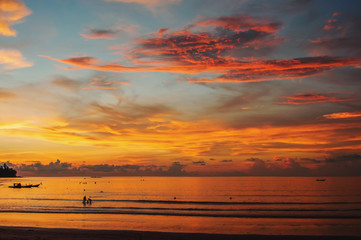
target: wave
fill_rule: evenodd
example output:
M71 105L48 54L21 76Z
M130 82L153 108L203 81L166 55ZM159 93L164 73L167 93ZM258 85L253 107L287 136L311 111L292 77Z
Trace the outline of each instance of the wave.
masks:
M285 209L279 208L275 209L259 208L235 209L234 208L230 209L216 208L166 208L168 207L163 208L155 207L157 208L145 207L95 207L94 209L101 212L103 211L118 210L139 210L162 211L184 211L217 212L246 212L255 211L260 212L258 211L267 212L350 212L355 212L360 211L361 213L361 208L343 209L313 209L289 208ZM84 207L64 206L60 208L69 209L84 209Z
M222 201L192 201L170 200L150 200L128 199L95 199L92 201L101 202L116 202L123 203L121 202L137 203L160 204L180 204L203 205L342 205L357 204L361 204L361 201L346 201L324 202L277 202L255 201L226 201L228 202ZM82 200L77 199L50 198L0 198L0 200L15 200L38 201L63 201L78 202Z
M44 209L40 209L36 210L0 210L0 213L25 213L48 214L102 214L109 215L107 214L116 215L152 215L173 216L196 217L211 217L234 218L303 218L309 218L332 219L361 219L361 214L356 215L354 214L338 214L340 215L332 214L278 214L256 213L247 213L243 214L241 213L225 214L209 213L205 213L195 212L197 213L189 212L176 212L144 211L130 211L116 210L108 211L88 210L90 209L67 211L50 209L52 210Z

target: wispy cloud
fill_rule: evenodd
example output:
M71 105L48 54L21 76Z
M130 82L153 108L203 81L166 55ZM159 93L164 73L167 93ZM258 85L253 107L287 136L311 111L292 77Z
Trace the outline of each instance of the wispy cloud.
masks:
M102 39L113 40L117 38L117 32L112 30L96 29L88 29L87 28L86 33L79 34L85 38L90 39Z
M16 97L16 94L2 89L1 87L0 89L0 99L5 99L12 98Z
M128 85L132 84L129 82L125 82L116 80L111 80L107 78L109 77L105 75L102 75L91 78L90 86L84 87L81 88L86 90L95 89L111 89L116 90L114 89L119 89L118 85Z
M329 96L321 94L312 93L308 93L302 94L303 93L293 96L287 96L281 97L288 99L288 100L284 102L280 102L280 104L300 105L303 104L321 103L332 102L354 101L357 101L361 99L361 98L352 97L347 98L343 98L335 96Z
M20 51L19 51L15 49L0 49L0 64L4 70L8 70L21 68L30 67L33 65L32 63L27 61L23 56Z
M21 0L1 0L0 3L0 35L9 36L16 36L17 34L16 30L12 29L11 27L12 25L20 23L24 21L24 18L32 13L25 5Z
M111 2L128 3L135 3L143 5L152 10L153 9L156 7L163 5L173 4L181 2L183 0L104 0L107 2Z

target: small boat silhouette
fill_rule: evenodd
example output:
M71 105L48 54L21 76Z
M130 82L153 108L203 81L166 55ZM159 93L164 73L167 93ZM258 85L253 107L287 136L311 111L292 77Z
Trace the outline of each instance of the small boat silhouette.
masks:
M326 179L316 179L316 181L326 181Z
M8 187L11 188L30 188L33 186L31 184L25 185L20 184L22 183L15 183L11 186Z
M8 187L11 188L26 188L39 187L40 184L31 184L23 185L20 183L15 183L11 186Z

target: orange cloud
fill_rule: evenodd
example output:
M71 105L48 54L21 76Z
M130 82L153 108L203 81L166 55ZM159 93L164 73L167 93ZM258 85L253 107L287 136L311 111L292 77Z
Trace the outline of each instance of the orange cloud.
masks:
M22 56L21 52L15 49L0 49L0 66L1 64L4 70L8 70L20 68L31 67L33 64L30 62L26 61L26 59Z
M312 57L293 59L270 60L266 61L233 62L228 65L228 69L232 69L227 71L226 72L227 65L224 65L225 74L212 79L189 79L189 82L254 82L275 80L290 79L302 78L311 76L322 73L322 72L346 66L352 66L356 67L361 63L361 59L349 58L342 58L323 56L325 57Z
M138 66L130 67L115 63L105 64L100 64L98 59L91 57L78 57L66 59L59 59L48 56L38 55L55 61L72 65L83 68L107 72L168 72L190 74L198 74L203 72L218 73L224 73L224 75L211 79L189 79L189 82L250 82L302 78L314 75L337 68L348 66L353 66L357 67L361 63L361 59L351 58L342 58L323 56L325 57L313 57L294 59L289 59L262 61L225 61L214 59L207 59L205 63L196 61L192 64L173 61L168 62L169 65L165 65L166 61L152 62L154 65L159 64L158 66L152 66L140 61ZM79 68L66 68L71 70Z
M99 60L93 57L77 57L66 59L59 59L44 55L39 55L40 57L44 57L54 61L72 65L83 68L87 69L91 69L100 71L111 72L129 72L146 71L146 68L142 67L129 67L122 65L114 63L101 65L97 65L99 62ZM73 69L71 68L67 68L71 70Z
M16 97L16 94L12 93L13 92L3 91L0 87L0 99L6 99Z
M212 18L198 21L178 31L172 31L168 29L161 29L150 38L138 39L138 45L128 52L127 60L132 61L132 67L115 63L101 63L98 59L91 57L77 57L65 59L59 59L48 56L41 56L77 67L66 68L70 70L81 68L112 72L167 72L189 74L214 73L221 74L213 79L190 79L189 82L247 82L302 78L314 75L337 68L348 66L357 66L361 63L361 59L323 56L290 59L268 60L251 59L247 60L235 58L233 54L235 49L251 48L257 50L263 47L278 43L283 40L275 35L281 28L281 23L262 18L257 18L246 15L233 15L228 17Z
M354 118L361 117L361 113L360 111L356 111L354 112L342 112L329 114L323 115L324 118L329 119L337 119Z
M12 29L11 25L17 24L22 22L25 17L31 14L31 12L25 5L22 1L18 0L1 0L0 5L0 35L9 36L16 36L17 34L16 30Z

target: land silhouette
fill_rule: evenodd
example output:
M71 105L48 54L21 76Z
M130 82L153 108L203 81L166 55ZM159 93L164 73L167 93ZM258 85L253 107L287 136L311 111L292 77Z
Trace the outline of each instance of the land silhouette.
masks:
M4 165L2 166L0 166L0 177L16 177L17 171L9 167L4 163Z

